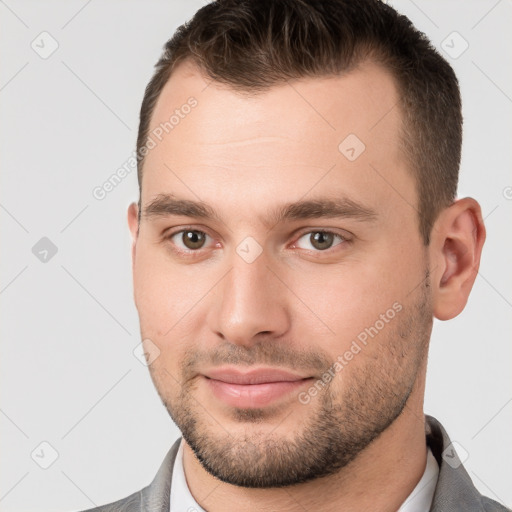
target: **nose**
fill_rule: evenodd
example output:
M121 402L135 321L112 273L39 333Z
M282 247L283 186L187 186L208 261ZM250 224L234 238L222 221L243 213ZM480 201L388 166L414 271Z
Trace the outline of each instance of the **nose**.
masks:
M270 269L265 253L261 254L255 261L248 263L236 253L233 253L231 269L215 289L214 302L209 310L208 321L210 328L222 339L234 344L245 346L251 346L263 336L270 338L278 337L287 332L290 327L290 313L287 302L285 287L276 276L274 268Z

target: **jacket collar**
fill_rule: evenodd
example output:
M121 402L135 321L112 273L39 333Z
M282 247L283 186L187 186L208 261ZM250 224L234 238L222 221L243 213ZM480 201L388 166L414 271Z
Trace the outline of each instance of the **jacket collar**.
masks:
M436 419L429 415L425 415L426 439L439 466L439 474L431 508L431 512L470 511L485 511L482 501L482 497L473 484L471 479L459 458L446 431Z

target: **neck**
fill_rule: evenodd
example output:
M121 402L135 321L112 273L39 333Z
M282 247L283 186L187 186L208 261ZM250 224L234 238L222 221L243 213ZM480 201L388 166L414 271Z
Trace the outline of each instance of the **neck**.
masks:
M283 488L259 489L244 488L221 482L205 471L188 445L184 443L184 469L189 488L196 501L206 510L213 512L235 509L242 512L258 509L280 510L288 512L320 509L326 512L342 510L346 512L369 510L376 512L396 512L420 480L425 470L427 452L423 408L424 380L419 375L415 387L402 413L383 433L361 452L351 463L335 474L297 485Z

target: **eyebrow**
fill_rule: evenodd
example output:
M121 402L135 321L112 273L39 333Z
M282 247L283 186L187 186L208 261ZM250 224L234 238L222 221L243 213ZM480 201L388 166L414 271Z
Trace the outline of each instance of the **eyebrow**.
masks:
M372 209L345 197L335 198L329 197L323 198L319 197L285 204L270 210L270 213L261 219L263 224L270 228L280 223L288 221L321 218L348 218L360 221L375 221L378 214ZM173 194L160 194L143 209L143 216L148 219L163 216L183 216L204 219L211 219L222 222L221 218L211 206L203 202L176 198Z

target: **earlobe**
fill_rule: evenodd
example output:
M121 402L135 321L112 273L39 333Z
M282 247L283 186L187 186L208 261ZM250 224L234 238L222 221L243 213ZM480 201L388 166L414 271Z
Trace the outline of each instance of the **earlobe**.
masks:
M463 198L441 212L434 226L430 252L433 278L432 282L434 305L434 316L441 320L447 320L456 316L464 309L478 272L482 249L485 239L485 229L479 204L473 198Z

